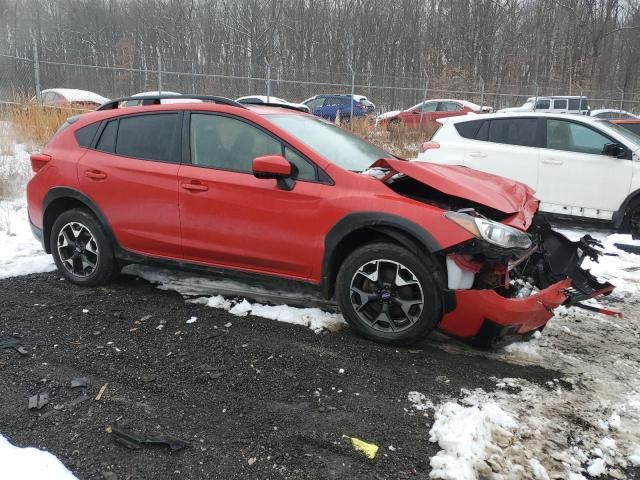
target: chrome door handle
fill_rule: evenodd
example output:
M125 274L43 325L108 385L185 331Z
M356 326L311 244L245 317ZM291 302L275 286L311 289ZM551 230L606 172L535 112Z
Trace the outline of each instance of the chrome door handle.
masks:
M550 159L544 159L541 161L545 164L552 165L562 165L564 162L562 160Z
M479 152L473 152L469 154L471 156L469 157L478 158L486 158L487 156L487 154Z

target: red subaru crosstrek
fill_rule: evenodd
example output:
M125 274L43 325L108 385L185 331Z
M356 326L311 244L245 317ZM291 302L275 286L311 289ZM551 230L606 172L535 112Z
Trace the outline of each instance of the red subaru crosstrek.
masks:
M92 286L111 281L124 264L143 263L260 275L266 283L275 277L314 286L328 299L335 299L350 327L365 337L385 343L406 344L417 341L434 329L483 345L543 328L556 307L610 292L613 286L599 282L580 266L584 257L598 257L590 236L571 243L536 215L539 203L526 185L466 168L404 161L317 117L287 108L242 105L221 97L192 96L203 103L161 104L159 99L184 97L157 96L145 98L142 107L120 108L128 98L107 102L96 111L69 119L43 150L30 156L35 173L28 186L28 208L32 229L65 277L75 285Z

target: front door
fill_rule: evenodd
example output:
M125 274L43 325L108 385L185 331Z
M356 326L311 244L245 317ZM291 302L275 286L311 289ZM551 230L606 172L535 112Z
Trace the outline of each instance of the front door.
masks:
M315 232L316 213L330 186L318 182L317 167L270 134L255 125L236 117L212 114L192 113L190 117L190 137L191 163L182 165L179 172L181 229L184 253L187 260L218 266L304 279L310 277L309 249L321 240ZM252 162L255 157L270 154L284 155L291 163L295 186L291 191L280 189L274 179L258 179L252 173Z
M548 118L546 122L546 148L541 150L539 186L536 193L541 202L541 209L548 212L604 219L611 219L614 212L618 209L629 192L632 174L632 165L631 160L616 158L602 154L605 145L616 141L586 125L572 120Z

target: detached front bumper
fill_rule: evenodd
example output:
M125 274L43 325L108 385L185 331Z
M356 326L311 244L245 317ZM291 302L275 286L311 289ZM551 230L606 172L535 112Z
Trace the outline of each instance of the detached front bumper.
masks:
M444 316L439 326L440 330L447 334L470 341L480 346L490 346L511 335L523 335L542 328L554 315L553 311L568 300L567 290L571 284L571 279L565 279L535 294L525 298L505 298L493 290L458 290L454 291L456 298L456 309Z
M552 317L556 308L562 305L579 307L615 315L615 313L580 304L584 300L610 294L615 287L607 282L601 282L581 266L586 257L596 262L601 252L599 242L587 235L575 243L552 229L545 221L539 221L530 232L535 241L533 248L519 256L513 255L501 259L495 256L490 261L488 251L482 254L482 247L476 244L473 248L462 248L448 254L447 261L449 285L455 296L455 309L445 314L439 325L440 331L480 346L488 347L514 336L522 336L543 328Z

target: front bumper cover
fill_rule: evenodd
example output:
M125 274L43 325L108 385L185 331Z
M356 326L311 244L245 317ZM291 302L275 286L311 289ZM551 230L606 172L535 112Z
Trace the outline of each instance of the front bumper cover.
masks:
M607 282L601 282L581 266L585 258L590 258L596 262L601 252L597 248L602 246L588 234L575 243L552 229L546 222L540 222L535 233L537 250L526 262L515 267L510 273L532 281L537 288L536 293L521 298L491 289L454 290L456 308L444 316L438 327L443 333L467 340L477 345L487 347L503 341L506 337L527 335L537 330L541 330L554 315L554 310L561 305L584 307L579 303L584 300L610 294L615 287Z

